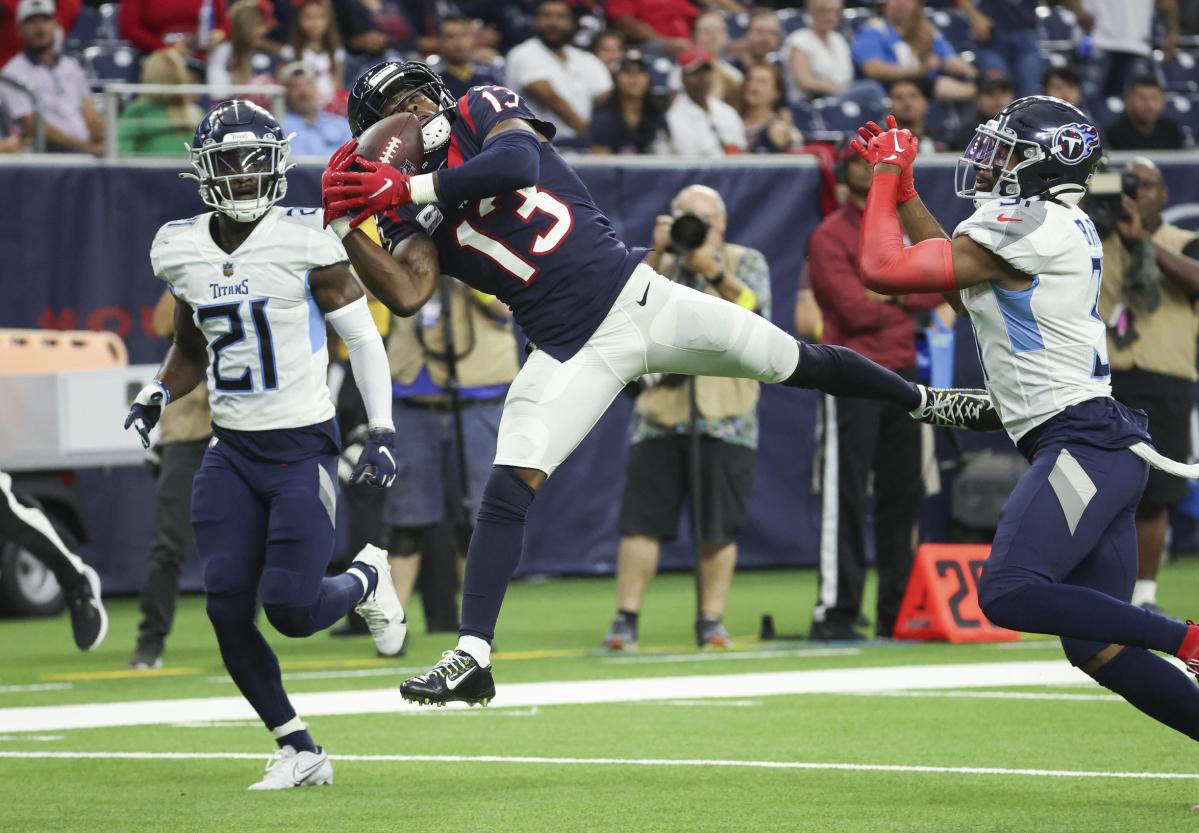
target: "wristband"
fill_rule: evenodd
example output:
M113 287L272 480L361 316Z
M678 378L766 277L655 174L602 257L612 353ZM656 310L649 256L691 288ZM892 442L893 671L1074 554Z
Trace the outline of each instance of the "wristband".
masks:
M471 295L481 304L485 306L489 305L493 301L495 300L495 296L474 288L470 288Z
M352 230L350 226L350 219L347 217L339 217L330 221L328 226L342 241Z
M159 379L155 379L152 383L161 390L163 397L162 404L164 408L171 400L171 396L170 392L163 382Z
M735 300L737 305L751 311L755 310L759 304L755 293L749 287L745 287L739 294Z
M414 204L430 204L439 202L434 173L412 176L409 182L410 193Z
M813 334L814 343L821 343L823 339L824 329L824 323L822 319L816 323Z

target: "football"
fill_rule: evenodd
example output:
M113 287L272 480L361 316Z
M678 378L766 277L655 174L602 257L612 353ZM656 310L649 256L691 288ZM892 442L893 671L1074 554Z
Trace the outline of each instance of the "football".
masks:
M412 175L418 174L424 157L421 127L418 117L410 113L400 113L386 117L370 127L360 136L356 152L361 156L373 161L388 164L405 173Z

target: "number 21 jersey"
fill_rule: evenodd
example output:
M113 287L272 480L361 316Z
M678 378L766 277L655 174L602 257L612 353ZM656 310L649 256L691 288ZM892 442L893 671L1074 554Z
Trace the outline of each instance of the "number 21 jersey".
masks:
M420 230L430 235L437 247L441 271L500 299L509 306L527 338L559 361L567 360L585 344L607 314L630 275L646 254L646 249L629 248L617 238L609 220L600 212L583 183L547 141L541 144L540 174L536 184L517 191L457 205L404 206L397 219L380 217L380 231L391 246ZM488 132L506 119L523 118L548 139L554 135L554 126L537 119L517 94L502 86L474 87L457 101L445 166L452 168L479 155ZM426 163L426 170L441 161L433 156Z

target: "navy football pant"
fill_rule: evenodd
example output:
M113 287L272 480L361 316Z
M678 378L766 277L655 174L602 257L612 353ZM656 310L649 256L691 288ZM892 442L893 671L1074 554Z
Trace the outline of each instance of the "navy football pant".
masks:
M334 545L333 505L336 457L328 454L285 465L250 459L220 442L208 450L194 484L192 518L197 548L203 560L208 614L215 630L222 657L231 677L270 730L278 729L296 716L283 689L277 659L256 626L255 609L259 596L269 622L285 636L303 637L334 624L362 598L362 584L352 573L324 578Z
M1147 475L1147 464L1126 449L1112 450L1075 444L1040 451L1006 503L980 584L980 601L984 614L995 624L1021 631L1058 635L1070 662L1150 716L1199 740L1199 691L1187 675L1146 649L1173 654L1180 648L1187 626L1128 604L1137 572L1135 513Z

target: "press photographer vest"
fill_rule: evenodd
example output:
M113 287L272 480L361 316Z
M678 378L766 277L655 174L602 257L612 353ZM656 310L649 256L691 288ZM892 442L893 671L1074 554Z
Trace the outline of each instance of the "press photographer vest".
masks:
M719 419L749 415L756 408L760 395L758 382L753 380L719 377L696 377L696 398L699 414L708 419ZM636 399L636 410L649 421L664 428L687 424L690 417L688 385L675 387L652 387L642 392ZM721 265L726 275L736 275L740 261L747 250L741 246L725 243L720 254ZM676 257L671 254L662 254L656 271L667 276L675 276ZM701 277L702 291L719 298L719 292Z

